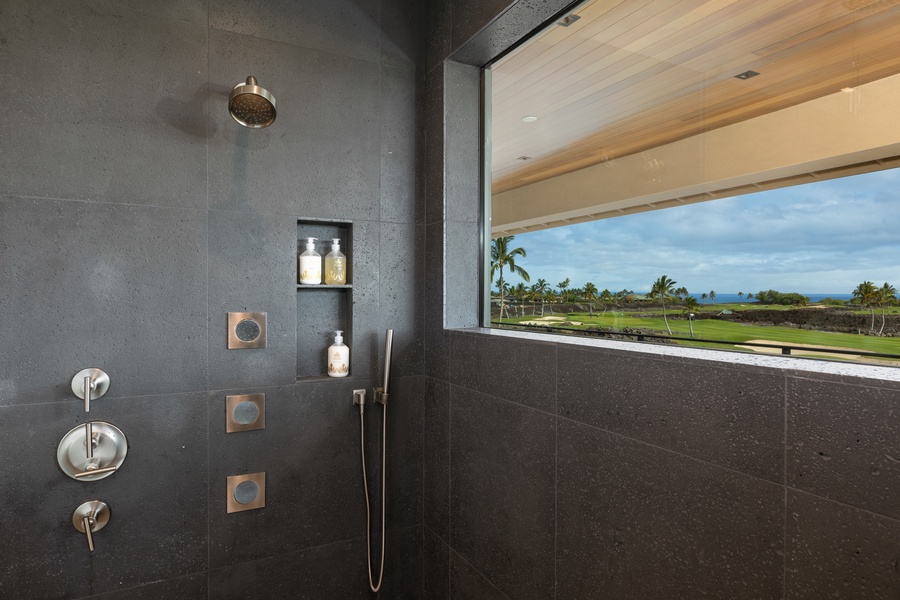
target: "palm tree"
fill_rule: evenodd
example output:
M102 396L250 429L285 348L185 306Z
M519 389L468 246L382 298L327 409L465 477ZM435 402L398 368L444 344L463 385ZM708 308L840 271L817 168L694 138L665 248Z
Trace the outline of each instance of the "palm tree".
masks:
M560 297L561 301L566 302L566 290L570 284L570 278L567 277L564 281L558 283L558 287L560 291Z
M708 296L706 292L702 293L701 298L704 302L706 300Z
M882 335L885 325L885 306L892 304L896 299L897 289L892 285L887 282L885 282L883 286L878 290L878 303L881 308L882 314L882 324L879 332L879 336Z
M587 300L589 304L590 316L593 317L593 300L597 298L598 291L595 285L591 282L586 282L582 291L583 297Z
M501 308L500 319L502 322L502 311L504 303L504 296L503 277L504 267L509 267L510 272L518 275L526 282L530 281L530 276L523 268L515 264L516 257L526 257L526 251L521 247L510 249L510 246L515 236L501 236L491 241L491 260L490 275L493 280L495 273L499 271L500 306Z
M609 304L613 302L613 294L607 289L605 289L600 293L599 298L604 307L603 315L608 310Z
M690 337L694 337L692 322L694 311L699 312L700 306L696 298L692 296L688 296L684 298L683 305L683 314L688 314L689 318Z
M519 306L521 306L521 316L525 316L524 313L524 303L528 293L528 289L523 282L519 282L512 290L512 295L517 299L519 303L517 306L517 316L519 316Z
M674 281L666 275L663 275L654 282L651 288L650 297L661 301L664 314L664 319L668 333L672 335L670 327L667 320L667 316L665 306L665 301L673 295L674 286L678 283Z
M748 301L754 298L754 294L752 293L748 293L747 296Z
M506 308L507 318L509 318L508 309L505 305L503 300L504 296L509 294L510 290L510 286L508 282L502 280L502 278L495 282L498 288L498 292L500 299L500 308L499 317L502 321L503 312Z
M712 303L714 301L716 296L716 292L713 290L712 289L709 293L709 298Z
M743 298L744 293L740 291L739 291L737 295L738 295L740 300L744 299Z
M860 283L852 293L854 299L858 301L861 306L868 306L870 309L872 317L870 331L874 331L874 310L873 306L878 297L878 292L874 285L871 281L865 281Z
M544 305L546 294L550 290L549 285L546 280L539 278L536 284L531 287L536 296L540 298L541 304L541 315L543 318L544 312Z

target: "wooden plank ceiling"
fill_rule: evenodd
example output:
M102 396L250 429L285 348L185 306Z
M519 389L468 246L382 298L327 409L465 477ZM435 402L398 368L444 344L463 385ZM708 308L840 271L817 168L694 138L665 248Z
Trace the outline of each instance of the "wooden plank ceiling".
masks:
M814 99L900 72L900 0L594 0L573 11L581 18L568 27L552 26L492 66L492 187L495 194L619 157L642 152L667 143ZM752 70L760 74L742 81L734 76ZM524 116L539 117L534 123L522 122Z

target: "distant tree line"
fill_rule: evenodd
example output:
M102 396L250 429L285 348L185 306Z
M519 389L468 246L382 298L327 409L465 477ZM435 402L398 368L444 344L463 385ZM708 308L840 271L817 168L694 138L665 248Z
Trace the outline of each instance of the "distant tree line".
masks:
M540 303L540 315L544 314L545 304L555 302L569 302L586 301L593 316L594 301L599 300L605 311L611 306L634 300L634 291L625 289L614 293L605 288L601 293L593 282L588 282L581 288L571 287L570 277L558 283L555 290L545 279L538 279L536 284L527 287L523 282L512 287L504 278L504 271L515 273L526 282L530 282L530 275L515 260L526 258L526 251L520 247L513 247L514 236L505 236L491 240L491 278L500 275L495 282L500 302L500 318L509 317L509 308L505 298L512 297L521 303L532 302L532 314L536 314L537 304ZM667 330L671 333L667 317L667 304L680 306L684 314L699 311L700 305L685 287L674 287L678 284L665 274L652 283L647 298L661 304ZM875 307L881 308L882 316L880 333L884 331L886 307L898 304L897 289L886 281L879 289L873 282L866 281L859 284L852 293L852 302L870 310L871 314L870 332L875 330ZM781 292L770 289L757 292L755 299L759 303L769 305L806 306L810 304L810 297L794 292ZM716 291L701 294L702 300L715 301ZM827 298L822 303L829 305L844 305L844 301ZM754 299L754 294L748 293L745 298L749 301ZM742 300L745 294L738 291L738 295Z

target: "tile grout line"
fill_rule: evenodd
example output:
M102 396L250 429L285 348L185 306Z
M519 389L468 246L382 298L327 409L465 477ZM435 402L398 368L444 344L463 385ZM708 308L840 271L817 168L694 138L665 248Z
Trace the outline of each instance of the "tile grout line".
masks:
M787 563L788 557L787 553L788 521L788 473L787 462L788 434L788 376L783 377L783 443L782 447L783 457L783 491L784 509L783 513L782 566L782 600L785 600L787 596Z
M210 297L209 293L210 283L210 224L209 199L210 181L209 177L210 169L209 155L210 133L210 109L209 94L211 83L210 70L210 58L211 54L210 41L210 0L207 0L206 6L207 18L206 36L207 48L207 82L206 125L206 231L207 276L206 287L207 304L206 323L206 393L207 461L207 483L206 488L207 500L206 505L207 521L207 597L209 596L211 581L211 508L212 500L210 492L211 484L211 453L209 401L210 373Z
M452 495L452 420L453 384L447 386L448 391L447 424L448 433L447 446L448 481L447 500L448 509L447 520L447 540L448 554L447 567L448 579L447 583L448 587L448 599L452 598L451 558L452 546L451 530L452 524L451 511ZM447 358L449 364L452 357L452 353L451 352ZM450 344L448 334L448 347ZM448 372L451 366L448 364Z
M598 431L645 446L688 459L709 466L747 477L768 484L783 487L781 483L770 480L726 466L693 456L688 455L680 452L621 434L616 432L592 425L563 416L557 418Z
M554 566L554 575L553 598L558 599L558 532L559 528L558 521L559 477L558 473L559 457L559 416L558 412L559 382L559 353L558 344L554 347L556 358L556 363L554 389L554 400L556 416L554 424L555 428L554 459Z

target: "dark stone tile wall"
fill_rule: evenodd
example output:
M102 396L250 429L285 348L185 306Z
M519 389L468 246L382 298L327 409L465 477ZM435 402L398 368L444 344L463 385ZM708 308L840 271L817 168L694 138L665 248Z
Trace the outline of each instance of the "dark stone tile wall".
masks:
M250 1L164 0L128 4L109 0L4 0L0 5L0 72L12 85L0 97L5 118L0 126L0 465L0 535L0 598L9 599L421 598L424 590L424 419L429 380L422 375L425 363L424 46L425 5L411 0ZM352 315L351 378L298 380L298 347L324 348L325 331L298 325L298 306L307 324L335 310L300 296L296 288L298 217L353 220L352 292L343 299ZM353 388L371 388L382 373L384 329L395 329L392 389L387 414L387 557L381 594L369 592L366 567L365 512L359 448L360 414L351 402ZM58 440L87 417L119 425L128 439L128 457L119 472L99 482L74 481L55 464ZM227 114L228 93L251 74L278 99L276 124L260 131L241 128ZM367 459L373 515L373 563L377 572L380 543L382 408L372 405L366 412ZM269 331L265 350L226 350L226 312L265 311ZM266 430L225 434L225 395L266 393ZM266 508L226 515L226 476L266 471ZM76 506L95 497L110 504L112 519L96 536L94 554L70 523ZM111 387L86 416L70 388L72 376L83 367L102 367L111 377Z
M480 329L479 307L470 305L479 288L477 183L483 175L472 158L481 152L475 92L480 84L479 67L566 6L568 2L439 0L428 5L425 87L426 116L425 371L429 391L424 412L424 597L431 600L601 599L688 600L703 598L750 600L900 597L900 515L897 511L900 453L900 387L894 382L733 364L723 352L695 360L624 351L498 335Z

